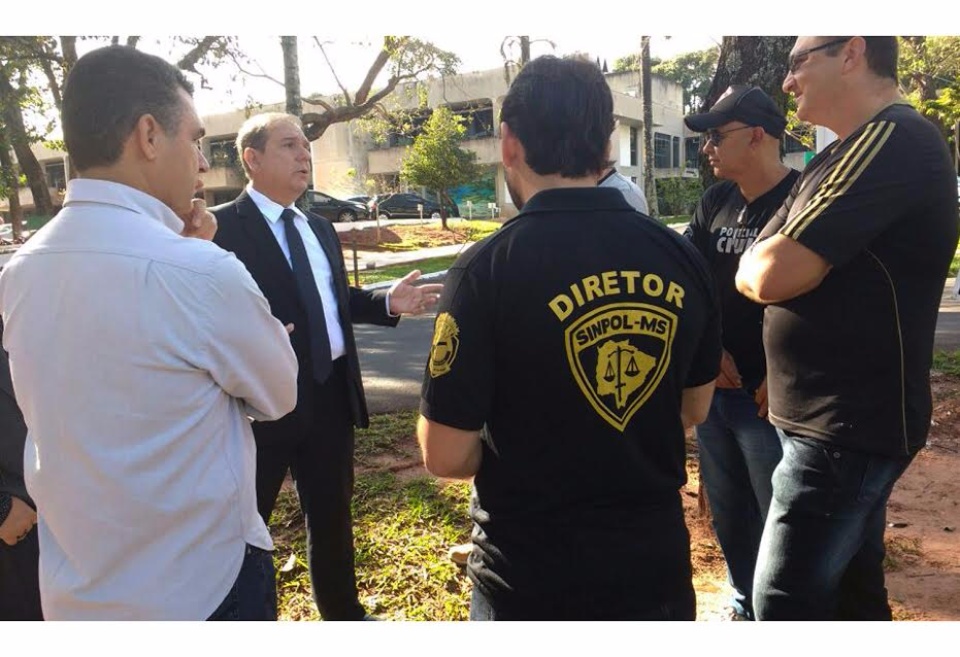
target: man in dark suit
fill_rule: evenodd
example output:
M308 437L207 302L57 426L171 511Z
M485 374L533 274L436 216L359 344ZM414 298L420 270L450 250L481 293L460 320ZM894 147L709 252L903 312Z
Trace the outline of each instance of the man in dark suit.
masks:
M0 349L0 620L42 620L38 575L39 548L34 505L27 493L23 477L24 447L27 431L22 414L15 399L6 350ZM3 326L0 322L0 342L2 342Z
M299 362L298 399L295 411L277 421L253 423L257 446L257 491L259 512L268 521L288 468L293 476L306 526L308 556L314 599L325 620L358 620L369 618L357 598L350 503L353 486L354 427L367 427L368 419L352 322L395 326L401 314L418 314L434 306L442 285L413 286L420 273L413 271L388 291L368 291L349 287L340 244L333 227L324 219L297 209L293 203L307 188L311 174L311 147L296 116L272 113L252 117L241 127L237 139L237 150L250 183L235 201L212 209L220 224L214 242L236 254L256 281L279 321L294 326L291 338Z

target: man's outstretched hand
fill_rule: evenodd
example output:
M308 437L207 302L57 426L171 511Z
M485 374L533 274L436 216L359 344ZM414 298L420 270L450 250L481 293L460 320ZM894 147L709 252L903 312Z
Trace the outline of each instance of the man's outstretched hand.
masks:
M436 305L443 288L443 284L426 284L418 286L412 284L422 276L420 270L413 270L392 286L389 292L389 308L392 315L408 314L413 315L418 315L433 309Z

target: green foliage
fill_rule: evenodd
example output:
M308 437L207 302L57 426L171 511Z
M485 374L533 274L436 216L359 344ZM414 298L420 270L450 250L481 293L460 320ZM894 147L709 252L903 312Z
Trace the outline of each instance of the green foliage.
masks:
M400 174L401 180L411 185L425 187L436 192L442 197L448 197L448 192L451 188L471 182L480 175L480 170L476 162L476 153L462 149L459 145L466 132L462 118L456 115L447 107L438 107L433 112L404 158L401 167Z
M640 57L639 53L634 53L615 59L612 72L619 73L640 70ZM663 60L652 56L651 61L651 67L656 66L661 64Z
M699 178L688 178L672 177L670 178L657 178L655 182L657 189L657 196L661 215L667 216L676 215L691 215L695 209L698 202L703 193L703 188Z
M932 369L939 372L953 376L960 377L960 351L934 351L933 358Z
M946 137L953 141L953 129L960 120L960 36L900 36L900 54L898 74L907 97L920 112L939 123Z
M651 70L652 74L677 83L683 88L683 110L686 115L700 111L703 106L711 85L716 70L719 51L716 47L702 50L684 53L673 58L652 66Z

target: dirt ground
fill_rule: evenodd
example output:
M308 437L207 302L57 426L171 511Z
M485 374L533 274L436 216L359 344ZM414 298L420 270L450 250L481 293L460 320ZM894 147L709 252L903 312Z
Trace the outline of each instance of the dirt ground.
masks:
M438 230L437 225L406 225L393 224L380 228L379 242L376 227L357 229L337 233L343 247L356 246L359 250L370 251L381 251L394 250L389 246L405 243L412 248L422 249L457 244L462 244L470 239L470 232L464 227L452 225L450 230Z
M894 490L888 505L886 541L887 549L887 586L895 620L960 620L960 462L960 379L934 372L931 377L934 400L933 420L927 447L920 452ZM689 459L690 478L683 494L691 540L695 587L697 592L698 621L720 621L730 593L726 580L725 564L707 517L700 512L698 502L698 469L696 459ZM388 469L406 476L418 476L424 474L418 455L412 452L401 457L375 464L374 469ZM688 440L688 444L695 448L695 441Z
M886 538L887 553L886 566L888 591L895 620L960 620L960 467L960 379L933 372L931 384L934 400L933 419L927 447L921 451L894 489L888 504ZM698 482L695 464L685 494L688 525L691 533L699 620L719 620L729 595L723 560L708 520L699 513L696 494Z

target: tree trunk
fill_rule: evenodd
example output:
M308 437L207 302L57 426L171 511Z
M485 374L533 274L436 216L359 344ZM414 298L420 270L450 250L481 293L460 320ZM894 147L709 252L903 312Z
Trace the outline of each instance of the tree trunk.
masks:
M23 211L19 199L19 172L10 154L10 146L4 133L0 131L0 169L5 179L5 186L8 190L8 201L11 219L12 235L14 242L18 241L22 235L23 217Z
M72 68L76 64L78 57L76 46L77 36L60 36L61 49L63 54L63 62L62 64L64 81Z
M786 112L789 95L782 90L782 85L788 71L789 54L796 40L796 36L724 36L722 42L715 75L701 111L708 111L731 84L746 84L759 87L769 95L780 108ZM701 179L704 189L717 181L701 152L700 163Z
M531 55L530 46L530 36L520 36L521 57L520 66L522 69L530 60Z
M302 115L302 105L298 56L296 36L281 36L284 68L284 78L286 97L286 112L299 117Z
M43 170L30 148L30 142L25 128L17 94L4 71L0 68L0 116L7 129L7 137L15 153L21 169L26 176L34 201L35 213L48 217L53 215L53 206Z
M642 36L640 57L641 69L641 94L643 106L643 182L645 195L648 203L649 215L656 218L659 214L654 173L653 121L652 110L652 80L650 56L650 36Z

